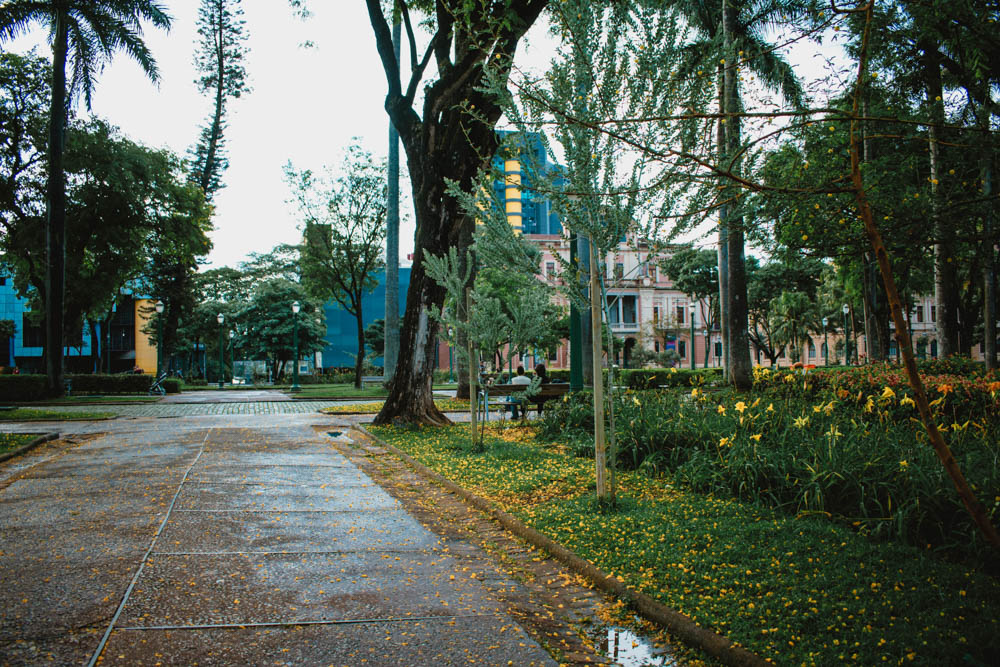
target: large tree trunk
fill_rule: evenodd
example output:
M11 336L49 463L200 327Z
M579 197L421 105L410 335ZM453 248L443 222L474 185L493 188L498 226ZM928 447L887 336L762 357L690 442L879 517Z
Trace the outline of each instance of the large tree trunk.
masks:
M394 375L398 357L400 340L399 331L399 159L399 136L390 118L389 130L387 226L386 231L386 281L384 335L384 365L383 374L387 381ZM398 65L400 61L400 22L398 18L394 23L392 33L394 56Z
M45 358L47 381L47 393L51 396L61 396L64 392L63 360L65 280L65 229L66 207L65 180L63 157L66 117L66 91L67 27L63 9L56 12L53 44L52 87L50 112L48 202L46 233L47 263L45 286L46 343Z
M745 265L742 206L738 191L733 187L733 196L727 211L727 219L724 225L728 252L728 318L729 350L727 357L730 363L728 372L731 382L737 389L746 390L752 386L752 363L749 346L748 325L747 277ZM736 23L736 8L731 0L723 0L723 26L727 60L724 76L725 108L727 113L725 134L726 144L727 168L735 175L739 174L741 161L737 156L741 143L739 113L741 107L738 96L738 70L732 38Z
M473 188L480 168L489 166L499 143L494 128L502 113L496 96L483 90L488 70L503 81L509 74L517 44L547 4L547 0L511 0L498 16L488 12L476 2L465 18L458 18L457 3L441 0L436 3L438 23L433 48L426 53L437 59L439 79L424 88L422 117L414 110L413 101L424 65L414 66L415 77L404 92L393 52L392 36L379 0L365 0L389 89L384 105L403 143L413 190L416 222L415 254L400 339L399 357L387 400L375 421L378 425L398 421L433 424L449 423L433 403L432 390L437 324L431 315L443 305L446 291L427 276L422 265L425 252L440 256L456 245L463 255L462 236L464 227L470 236L473 220L460 212L458 202L446 194L446 181L453 181L466 192ZM468 26L482 20L489 29Z
M719 226L717 246L718 260L720 319L720 333L722 341L723 355L723 373L728 381L731 364L730 360L729 319L729 250L727 229L729 214L729 207L724 202L719 211ZM719 119L716 138L718 162L722 165L726 153L726 120L724 116ZM726 113L726 105L724 67L721 63L718 67L717 82L718 86L718 103L720 116ZM725 177L721 177L721 185L725 185Z
M926 90L931 120L928 128L930 177L931 181L931 225L934 238L934 267L936 322L939 357L947 357L959 352L958 316L959 296L957 276L957 263L954 256L954 235L951 227L945 220L941 212L939 180L941 175L940 136L944 126L943 91L940 66L934 47L927 47L925 64Z
M987 132L984 141L985 147L981 169L983 198L986 202L983 223L983 239L981 253L984 262L983 275L984 352L986 369L991 370L997 368L997 338L996 251L995 225L994 215L996 204L990 199L993 195L993 144L991 135ZM981 116L981 125L988 130L990 118L989 112L983 105L980 110Z

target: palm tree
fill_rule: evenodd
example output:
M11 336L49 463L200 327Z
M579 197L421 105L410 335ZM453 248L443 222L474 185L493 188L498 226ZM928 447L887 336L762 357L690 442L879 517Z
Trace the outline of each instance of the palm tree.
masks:
M726 114L725 124L720 121L717 150L720 166L735 175L739 174L739 160L733 160L740 150L741 134L738 114L744 111L738 80L739 68L749 69L763 86L778 93L797 108L803 104L804 92L790 65L767 41L765 34L781 21L790 20L803 11L805 3L798 0L673 0L668 4L680 13L691 28L700 34L700 39L685 47L688 57L680 76L693 75L700 69L711 69L705 63L716 63L719 114ZM733 203L721 207L719 237L721 326L730 380L738 387L747 388L751 385L751 366L748 327L747 280L744 251L744 220L739 208L739 199L730 187L724 199L731 199Z
M170 18L155 0L9 0L0 7L0 42L12 39L27 31L32 24L38 23L49 28L53 52L48 156L49 170L46 239L48 262L44 294L46 325L46 365L48 392L54 396L63 394L63 316L65 285L65 213L66 203L63 152L68 100L81 93L89 109L96 76L117 51L123 51L135 60L154 83L159 77L155 61L142 39L142 22L147 21L160 28L169 29ZM68 91L66 70L67 62L73 67Z
M771 301L771 308L775 316L774 338L780 345L789 347L789 357L798 362L803 344L810 339L812 333L816 331L823 331L816 306L808 295L802 292L792 292L786 291Z

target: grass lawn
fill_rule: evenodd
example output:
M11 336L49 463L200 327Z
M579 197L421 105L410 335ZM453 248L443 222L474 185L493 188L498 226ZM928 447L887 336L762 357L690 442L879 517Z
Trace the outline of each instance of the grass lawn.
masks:
M593 460L573 457L564 446L536 442L532 427L488 428L486 452L473 451L466 426L421 429L371 428L374 433L467 489L485 497L632 586L778 664L1000 664L1000 580L898 543L872 541L842 525L817 517L794 518L757 505L690 492L672 484L670 480L635 472L619 473L619 510L601 512L594 501Z
M38 434L22 434L0 433L0 455L16 449L27 444L36 438Z
M21 405L41 404L42 405L74 405L96 403L151 403L160 400L160 397L144 395L88 395L70 396L57 399L52 399L43 401L26 403L21 403Z
M73 412L26 408L16 408L11 410L0 411L0 421L18 422L31 421L55 421L78 420L97 420L110 418L116 416L111 412Z
M300 399L306 398L310 399L343 398L353 397L364 398L383 398L387 396L387 392L381 385L371 385L358 389L350 384L327 384L323 385L302 385L300 392L290 393L287 388L282 388L285 393Z
M384 403L383 401L369 403L334 406L322 409L321 412L328 414L377 414L381 409ZM436 405L442 412L460 412L469 410L469 401L465 399L445 398L439 398L434 401Z

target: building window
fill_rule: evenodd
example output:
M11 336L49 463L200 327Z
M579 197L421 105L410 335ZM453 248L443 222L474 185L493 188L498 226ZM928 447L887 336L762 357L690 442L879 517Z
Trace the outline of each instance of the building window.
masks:
M648 273L651 280L654 284L657 280L656 265L650 265L648 269Z
M932 358L937 358L938 354L938 345L936 339L932 340L930 345L931 355ZM932 305L932 314L934 307Z
M654 341L654 352L658 353L661 351L660 348L660 343L657 339L657 341Z
M31 348L34 347L44 347L45 341L44 326L44 322L41 322L37 325L33 325L26 320L22 320L23 338L23 346Z
M935 322L936 324L936 307L935 305L931 305L931 322Z
M808 344L808 357L813 360L816 356L816 349L815 345L811 339Z
M678 323L683 324L685 323L685 316L686 306L680 304L676 306L676 318Z
M624 264L620 262L616 262L614 266L614 278L617 280L621 280L624 275Z
M660 321L660 310L659 306L654 306L653 309L653 320L654 324L658 324Z
M637 324L637 299L636 295L609 295L607 302L609 314L609 323L613 326L620 325L633 326Z
M678 340L678 353L681 358L686 358L687 354L686 353L686 340Z
M714 348L715 346L715 355L718 359L722 357L722 343L720 342L716 342Z
M638 270L638 274L640 278L648 277L648 265L644 262L639 264Z
M545 275L550 278L554 277L555 271L555 262L546 262L545 269Z
M916 307L916 319L917 323L924 323L924 308L922 304Z

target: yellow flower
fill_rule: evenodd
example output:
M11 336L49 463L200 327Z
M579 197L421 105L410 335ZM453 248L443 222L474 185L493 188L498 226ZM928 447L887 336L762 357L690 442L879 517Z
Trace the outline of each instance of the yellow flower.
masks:
M722 405L720 404L717 408L717 412L721 415L725 415L726 411L726 408Z
M823 403L819 405L813 406L813 412L816 413L820 413L823 409Z
M831 437L839 437L843 435L836 426L837 425L832 425L829 431L824 434Z
M735 404L734 409L738 412L742 414L747 408L747 406L744 401L740 401Z
M730 438L728 437L722 437L724 438L720 438L719 445L720 447L724 447L729 445L730 443Z
M793 420L793 425L798 428L803 428L809 424L809 417L802 416L804 417L798 417Z
M885 387L879 399L890 399L895 397L895 392L889 387Z
M759 442L762 436L762 434L754 434L750 436L751 439L757 442Z
M945 396L942 396L930 402L929 405L931 407L935 407L943 403L945 399Z
M636 406L640 406L641 404L639 400L634 396L631 398Z
M823 411L827 416L831 415L834 409L835 405L833 401L830 401L828 404L823 407Z
M752 408L756 407L760 404L761 400L758 396L750 406Z
M947 395L953 391L953 387L948 384L942 384L937 386L937 391L943 395Z
M874 404L873 397L869 396L864 406L863 411L866 413L871 413L874 408Z
M696 387L692 389L691 394L692 398L697 398L699 394L699 389Z
M678 372L676 367L671 367L670 372L671 374L675 374Z
M905 470L908 466L909 465L907 460L900 460L899 465L901 470Z
M769 403L769 404L766 409L765 412L772 413L775 411L774 408L773 403Z
M913 399L908 396L904 396L900 401L900 406L915 406Z
M787 383L791 383L796 381L794 374L789 374L784 377L784 381Z

